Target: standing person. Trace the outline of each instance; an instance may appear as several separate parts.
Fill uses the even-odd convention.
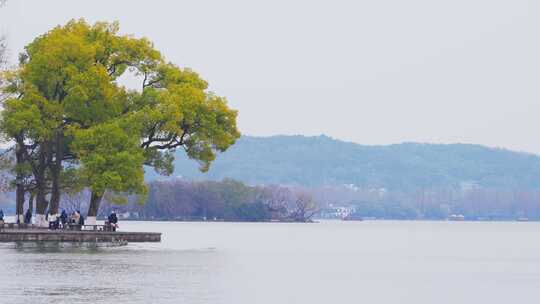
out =
[[[2,209],[0,209],[0,224],[4,224],[4,213]]]
[[[108,220],[109,224],[111,225],[112,231],[116,231],[117,226],[118,228],[117,222],[118,224],[118,218],[115,211],[113,210],[111,214],[109,215]]]
[[[85,220],[83,215],[79,213],[79,218],[78,223],[81,227],[81,229],[84,224],[85,224]]]
[[[30,209],[27,209],[27,210],[24,217],[24,223],[27,224],[31,224],[32,217],[32,213],[31,213]]]
[[[74,224],[79,224],[81,215],[79,210],[77,210],[74,215]]]
[[[65,210],[63,208],[62,210],[62,214],[61,212],[60,218],[62,226],[62,228],[65,228],[68,218],[68,216]]]

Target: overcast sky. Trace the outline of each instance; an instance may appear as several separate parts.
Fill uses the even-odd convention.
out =
[[[514,0],[446,0],[296,1],[292,0],[252,1],[231,0],[209,1],[138,1],[8,0],[7,6],[0,11],[0,30],[8,34],[13,61],[26,44],[55,25],[62,24],[73,18],[85,18],[90,21],[119,21],[123,33],[149,37],[170,61],[197,70],[211,85],[211,90],[228,98],[231,106],[239,110],[239,125],[243,134],[262,136],[280,134],[326,135],[363,144],[385,144],[409,141],[441,143],[474,143],[540,153],[540,1]]]

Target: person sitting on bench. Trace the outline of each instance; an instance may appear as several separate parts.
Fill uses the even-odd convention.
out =
[[[112,231],[116,231],[117,227],[118,227],[117,222],[118,224],[118,218],[115,211],[113,211],[108,217],[108,219],[107,224],[111,226],[110,227]]]

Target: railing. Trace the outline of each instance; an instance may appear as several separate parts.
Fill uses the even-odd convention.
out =
[[[53,230],[62,230],[85,231],[95,231],[112,232],[116,230],[112,225],[107,223],[103,225],[83,225],[70,223],[66,223],[57,229],[52,229]],[[32,224],[20,223],[4,223],[0,222],[0,229],[50,229],[52,228],[46,227],[39,227]]]

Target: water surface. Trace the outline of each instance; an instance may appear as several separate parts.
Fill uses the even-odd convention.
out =
[[[415,303],[537,303],[540,289],[540,223],[523,223],[376,221],[354,222],[328,221],[314,224],[134,222],[121,222],[121,229],[135,231],[159,231],[164,233],[162,244],[135,244],[114,248],[74,248],[70,246],[42,247],[5,244],[0,246],[0,303],[273,303]]]

